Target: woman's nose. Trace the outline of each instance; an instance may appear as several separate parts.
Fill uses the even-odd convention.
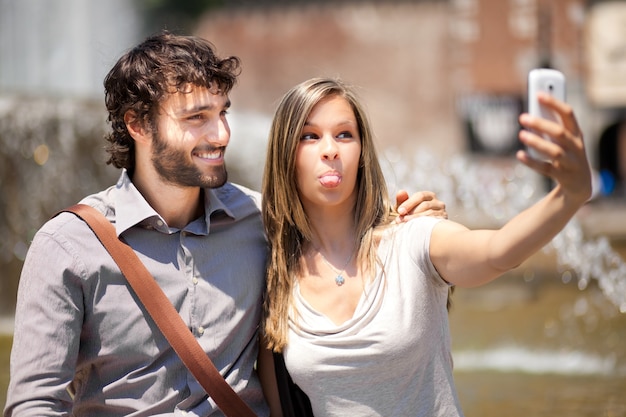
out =
[[[334,138],[326,134],[322,139],[321,148],[322,146],[322,155],[324,159],[333,159],[337,158],[338,154],[338,147],[336,142]]]

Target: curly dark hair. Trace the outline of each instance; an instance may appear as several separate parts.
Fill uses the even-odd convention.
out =
[[[232,56],[222,59],[216,55],[214,46],[208,41],[198,37],[177,35],[165,31],[150,37],[123,55],[117,62],[104,79],[105,104],[109,114],[108,119],[113,131],[105,136],[107,143],[106,150],[110,155],[107,164],[112,164],[118,168],[125,168],[133,173],[135,167],[134,142],[125,125],[124,116],[131,109],[137,118],[148,127],[153,128],[155,118],[161,102],[165,96],[174,92],[181,91],[188,85],[217,89],[223,94],[228,94],[235,84],[240,71],[240,61],[238,57]]]

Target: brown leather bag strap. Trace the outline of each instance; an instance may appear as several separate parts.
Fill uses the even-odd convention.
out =
[[[86,222],[118,265],[138,297],[161,331],[185,365],[226,416],[252,417],[256,415],[224,379],[208,356],[198,343],[172,304],[130,246],[118,239],[113,225],[97,210],[90,206],[82,204],[78,204],[61,211],[71,212]]]

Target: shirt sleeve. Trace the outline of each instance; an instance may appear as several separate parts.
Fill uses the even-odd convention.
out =
[[[59,236],[40,231],[35,237],[30,247],[23,267],[19,285],[16,309],[14,338],[11,356],[11,376],[4,416],[53,416],[70,415],[72,406],[72,400],[67,388],[74,377],[84,312],[81,279],[81,265],[68,241]]]
[[[406,244],[411,247],[411,256],[426,276],[430,277],[437,286],[451,286],[439,273],[432,262],[430,255],[430,242],[433,228],[444,219],[425,216],[408,221],[407,225],[409,240]]]

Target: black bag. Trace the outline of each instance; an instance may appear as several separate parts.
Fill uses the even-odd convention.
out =
[[[273,352],[275,371],[283,416],[286,417],[314,417],[312,410],[310,401],[307,395],[292,380],[286,368],[282,353]]]

